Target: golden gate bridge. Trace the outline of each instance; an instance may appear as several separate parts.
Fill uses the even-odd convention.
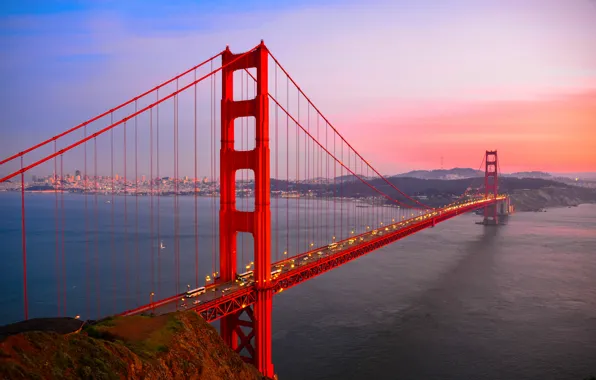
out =
[[[193,309],[209,322],[220,320],[220,334],[226,343],[267,376],[274,377],[271,355],[271,317],[273,296],[382,247],[464,213],[484,208],[484,225],[496,225],[509,210],[509,197],[498,193],[498,152],[486,150],[481,164],[486,172],[476,193],[466,190],[458,199],[440,207],[429,206],[399,188],[370,164],[336,129],[262,42],[245,53],[233,54],[229,48],[169,80],[81,124],[0,161],[0,183],[20,181],[20,202],[23,305],[24,319],[42,314],[29,305],[28,266],[54,253],[53,278],[44,279],[46,285],[54,281],[56,315],[98,318],[114,314],[129,315]],[[32,213],[25,176],[45,170],[53,173],[48,182],[53,205],[53,223],[29,223]],[[79,192],[84,198],[84,209],[72,211],[65,203],[65,193]],[[83,273],[85,292],[73,294],[68,270]],[[39,229],[53,229],[52,243],[30,248]],[[83,169],[78,176],[65,175],[65,161],[68,168],[74,162]],[[73,239],[70,218],[77,216],[81,235]],[[180,176],[180,167],[193,170],[195,176]],[[192,195],[193,207],[179,201],[185,195]],[[182,222],[181,214],[191,215],[192,227]],[[109,240],[109,253],[98,248]],[[208,232],[203,231],[203,220],[208,220]]]

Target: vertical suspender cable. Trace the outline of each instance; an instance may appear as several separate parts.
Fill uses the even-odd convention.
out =
[[[215,211],[216,213],[215,204],[215,135],[215,130],[216,126],[215,119],[215,98],[214,94],[215,88],[215,83],[214,76],[211,76],[210,100],[211,100],[210,106],[211,118],[211,175],[212,197],[212,266],[211,275],[213,275],[213,282],[215,282],[215,263],[216,241],[215,234],[216,236],[216,228],[215,224],[216,220]],[[211,62],[211,71],[213,71],[213,62]]]
[[[126,120],[123,124],[123,128],[124,140],[123,146],[124,164],[123,182],[124,190],[124,233],[125,269],[125,284],[126,304],[126,308],[130,309],[129,299],[130,301],[129,292],[129,265],[128,238],[128,222],[127,191],[127,157],[126,146],[127,142],[126,135]]]
[[[135,304],[137,307],[140,300],[140,294],[139,273],[140,269],[139,260],[138,233],[138,186],[139,182],[138,171],[138,133],[137,118],[135,115],[134,121],[135,143],[135,292],[136,296],[135,299],[136,300]],[[135,100],[135,114],[138,108],[137,100]]]
[[[26,243],[26,232],[25,209],[25,186],[24,171],[21,171],[21,216],[22,236],[22,249],[23,271],[23,285],[24,307],[24,319],[27,320],[28,318],[28,302],[27,279],[27,266]],[[23,157],[21,154],[21,170],[23,169]]]
[[[174,209],[174,267],[173,265],[174,273],[174,294],[179,294],[178,287],[178,280],[177,276],[178,266],[177,234],[177,197],[178,199],[177,192],[178,177],[177,168],[177,100],[177,95],[174,95],[173,102],[173,169],[174,191],[173,207]],[[176,307],[178,307],[178,302],[176,302]],[[178,79],[176,82],[178,88]]]
[[[64,235],[65,225],[64,197],[63,176],[63,156],[61,153],[60,158],[60,166],[61,164],[60,173],[61,195],[61,226],[62,256],[61,260],[62,272],[62,287],[63,295],[62,299],[63,301],[62,305],[63,309],[63,315],[67,316],[66,311],[66,306],[67,302],[66,295],[66,289],[65,254],[65,239]]]
[[[155,249],[159,250],[159,247],[154,239],[154,195],[153,186],[155,179],[153,176],[153,108],[150,108],[149,112],[150,118],[149,123],[150,133],[149,142],[150,164],[149,191],[150,189],[150,236],[151,262],[150,266],[151,274],[151,286],[150,293],[154,293],[156,288],[155,285]]]
[[[306,189],[309,190],[310,188],[310,151],[308,141],[308,135],[305,134],[305,153],[306,159],[305,168],[306,176],[305,174],[306,185]],[[310,198],[308,197],[305,202],[306,224],[307,252],[310,250],[310,243],[311,241],[310,230],[312,226],[311,223],[311,215],[310,208],[306,205],[310,205]],[[307,130],[310,134],[310,106],[307,101]],[[311,194],[307,192],[307,196]]]
[[[111,260],[112,282],[112,313],[117,313],[116,304],[116,273],[115,275],[116,261],[115,246],[114,237],[115,233],[114,220],[114,205],[115,201],[114,192],[115,188],[114,173],[114,149],[113,128],[110,131],[111,162],[110,160],[111,170],[111,232],[110,236],[111,246]],[[113,113],[111,113],[111,119],[110,123],[113,124]]]
[[[55,253],[56,284],[57,296],[57,300],[58,316],[61,316],[61,284],[60,280],[59,247],[59,243],[58,210],[58,183],[57,156],[54,160],[54,172],[53,179],[55,199]],[[54,153],[58,152],[57,151],[57,143],[54,139]]]
[[[244,84],[245,83],[244,76],[245,78],[244,71],[240,71],[240,100],[248,100],[248,76],[246,76],[246,93],[245,95]],[[246,122],[246,128],[248,134],[248,122],[245,117],[240,119],[240,150],[247,150],[248,147],[244,145],[244,138],[245,120]],[[243,206],[243,210],[246,211],[247,204],[245,195],[244,191],[245,181],[245,170],[242,170],[241,173],[240,183],[238,187],[242,190],[240,203],[241,202]],[[240,236],[241,254],[241,258],[240,269],[239,273],[245,273],[244,266],[246,265],[244,253],[245,252],[244,237],[245,233],[241,233]],[[248,164],[248,160],[245,160],[244,164],[247,165]],[[238,268],[237,263],[234,263],[237,270]],[[235,135],[235,140],[237,137]],[[233,179],[236,181],[236,178]]]
[[[279,131],[278,118],[278,108],[275,104],[275,168],[276,190],[280,191],[279,190],[279,146],[278,135]],[[279,224],[279,198],[275,198],[275,211],[276,215],[274,224],[276,233],[275,238],[275,248],[276,262],[279,261],[279,231],[280,233]],[[277,63],[275,66],[275,97],[277,101],[278,95],[277,70]]]
[[[87,143],[84,144],[84,188],[84,197],[85,209],[84,213],[85,217],[85,281],[86,305],[85,314],[86,318],[91,318],[90,309],[90,273],[89,268],[90,262],[88,240],[88,198],[87,167]],[[84,137],[87,138],[87,124],[84,127]]]
[[[301,234],[300,225],[300,201],[301,199],[299,194],[300,184],[300,161],[299,128],[298,124],[300,121],[300,95],[297,91],[297,119],[298,123],[295,123],[296,131],[296,187],[298,195],[298,198],[296,198],[296,218],[297,224],[296,253],[300,253],[300,238]]]
[[[159,137],[159,104],[157,104],[156,109],[156,163],[157,197],[157,265],[157,289],[159,296],[157,297],[162,297],[161,290],[161,256],[162,244],[161,240],[160,217],[160,209],[161,187],[159,147],[160,138]],[[157,100],[159,100],[159,89],[157,89],[156,94]]]
[[[101,315],[101,306],[99,274],[99,265],[98,261],[99,253],[98,245],[99,223],[98,198],[99,187],[98,185],[97,162],[97,139],[98,138],[94,137],[94,178],[95,186],[94,197],[95,219],[95,258],[94,256],[95,276],[96,307],[97,320]]]
[[[289,177],[289,117],[289,113],[286,116],[286,179],[286,249],[285,253],[288,254],[290,251],[289,225]],[[286,106],[289,112],[290,106],[289,99],[289,79],[286,75]]]
[[[198,263],[199,252],[198,229],[198,203],[197,185],[198,175],[197,164],[198,166],[197,155],[198,152],[197,147],[197,140],[198,136],[197,131],[197,86],[195,83],[194,88],[194,156],[194,195],[193,193],[194,201],[194,223],[195,245],[195,288],[198,288],[199,284]],[[196,82],[197,73],[195,68],[194,73],[194,79]]]

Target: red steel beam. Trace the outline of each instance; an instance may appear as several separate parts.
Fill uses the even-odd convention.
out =
[[[257,298],[254,286],[243,289],[204,303],[192,308],[188,308],[194,310],[198,313],[208,322],[212,322],[224,317],[235,313],[255,303]]]

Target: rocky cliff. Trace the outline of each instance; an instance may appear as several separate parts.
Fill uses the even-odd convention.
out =
[[[516,208],[517,211],[533,211],[550,207],[575,206],[584,203],[596,203],[596,190],[570,186],[568,187],[546,187],[538,189],[530,189],[516,190],[510,193],[512,203]]]
[[[239,380],[264,379],[254,367],[246,363],[234,352],[225,345],[214,328],[192,311],[187,311],[153,317],[145,316],[119,317],[106,319],[98,323],[85,325],[81,330],[68,334],[34,331],[11,334],[0,339],[0,378],[17,379],[202,379],[210,380],[221,379]]]

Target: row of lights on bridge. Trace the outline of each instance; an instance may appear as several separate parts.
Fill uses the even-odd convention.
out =
[[[252,261],[247,265],[245,267],[247,271],[254,267],[254,261]],[[153,304],[153,298],[156,294],[152,291],[150,294],[150,303]],[[211,280],[211,275],[207,274],[205,278],[206,284]],[[219,273],[220,272],[215,272],[212,274],[214,282]],[[287,250],[283,252],[284,257],[287,257],[288,252]],[[369,224],[366,228],[367,232],[371,228]],[[310,245],[311,249],[314,245],[314,242],[311,242]],[[332,236],[332,240],[334,241],[336,240],[336,236]],[[190,291],[191,286],[188,283],[187,287]],[[351,230],[352,236],[355,232],[355,230]],[[382,222],[380,222],[380,226],[382,226],[385,224]],[[81,317],[78,315],[74,318],[78,319]],[[392,222],[395,222],[395,218],[392,218]],[[402,216],[402,220],[405,219],[405,216]],[[422,215],[422,212],[419,212],[419,215]],[[414,216],[414,213],[411,213],[411,216]]]

